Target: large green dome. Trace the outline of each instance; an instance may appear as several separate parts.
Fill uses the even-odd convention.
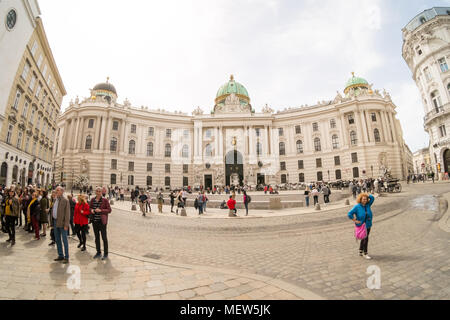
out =
[[[216,99],[215,100],[216,104],[222,103],[225,101],[226,97],[230,95],[230,94],[234,94],[240,99],[241,103],[246,104],[250,103],[250,99],[247,91],[245,87],[241,84],[235,81],[233,75],[231,75],[229,81],[220,87],[216,95]]]
[[[354,73],[352,73],[352,78],[349,79],[344,90],[344,93],[346,93],[352,88],[362,87],[363,88],[368,88],[368,82],[364,79],[359,77],[355,77]]]

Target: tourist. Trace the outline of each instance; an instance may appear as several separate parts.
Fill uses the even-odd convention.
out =
[[[50,233],[51,241],[49,244],[49,246],[56,244],[55,239],[54,229],[53,214],[52,216],[53,206],[54,205],[56,198],[56,189],[52,191],[51,194],[49,205],[49,217],[48,215],[50,227],[51,228]]]
[[[204,190],[203,192],[203,213],[207,212],[206,211],[207,202],[209,201],[209,200],[206,195]]]
[[[27,220],[27,211],[28,205],[31,199],[29,194],[28,189],[25,189],[23,194],[21,198],[21,205],[24,218],[24,223],[23,221],[24,226],[23,230],[28,231],[30,227]]]
[[[39,236],[45,237],[46,235],[46,229],[49,222],[48,218],[49,206],[48,192],[46,190],[42,190],[41,192],[42,196],[40,203],[41,214],[40,215],[40,222],[42,229],[43,233]]]
[[[204,196],[201,192],[201,190],[198,194],[197,199],[198,211],[200,212],[198,213],[199,215],[203,214],[203,208]]]
[[[70,204],[67,198],[63,197],[64,190],[60,185],[56,189],[56,198],[52,208],[52,215],[54,230],[55,239],[57,247],[58,254],[58,258],[54,259],[54,261],[60,261],[65,264],[69,263],[69,253],[68,236],[70,220]],[[64,256],[62,246],[64,243]]]
[[[169,196],[170,198],[171,209],[171,213],[174,213],[173,208],[175,204],[175,197],[176,197],[173,191],[172,190]]]
[[[310,194],[310,190],[308,186],[305,188],[304,195],[305,199],[306,207],[309,207]]]
[[[89,206],[84,195],[78,195],[78,200],[75,206],[74,211],[74,215],[75,231],[79,240],[79,245],[76,247],[81,248],[81,252],[86,250],[86,235],[87,227],[89,222],[88,217],[90,214]]]
[[[146,208],[146,213],[149,212],[151,213],[151,202],[152,200],[150,190],[147,190],[146,195],[147,195]]]
[[[358,195],[356,200],[357,204],[348,212],[348,218],[352,220],[358,228],[364,224],[367,230],[367,234],[366,238],[361,241],[359,249],[359,255],[369,260],[371,258],[368,254],[368,246],[369,236],[372,225],[372,221],[373,215],[371,210],[371,206],[374,201],[374,196],[366,193],[362,193]]]
[[[35,240],[40,240],[39,229],[39,221],[41,213],[40,208],[40,206],[38,198],[38,193],[39,192],[35,191],[32,194],[32,198],[28,206],[27,216],[28,216],[31,223],[33,227],[33,231],[35,232]]]
[[[100,235],[103,241],[103,245],[104,253],[102,260],[106,260],[108,257],[108,251],[107,228],[108,216],[111,211],[111,208],[109,202],[106,198],[102,197],[102,187],[97,187],[95,191],[96,195],[95,197],[91,199],[89,206],[93,219],[92,225],[94,230],[96,247],[96,254],[93,259],[101,258]]]
[[[123,201],[124,201],[124,189],[122,188],[120,188],[120,200]]]
[[[14,190],[10,189],[6,197],[5,206],[5,211],[4,211],[6,226],[8,232],[9,238],[6,242],[11,242],[12,247],[15,243],[15,223],[18,218],[20,214],[20,204],[18,199],[15,194]]]
[[[431,172],[431,177],[434,184],[435,182],[435,173],[433,172]]]
[[[176,213],[178,216],[178,212],[180,208],[184,208],[185,206],[185,202],[183,198],[183,195],[184,189],[183,192],[181,191],[178,193],[177,198],[177,206]]]
[[[146,211],[147,195],[142,191],[140,196],[139,197],[139,203],[140,209],[142,213],[142,216],[146,216]]]
[[[319,192],[317,188],[315,187],[314,187],[311,193],[312,197],[313,195],[314,202],[314,206],[319,203],[319,199],[318,201],[319,196]]]
[[[184,204],[183,208],[184,207],[186,207],[187,197],[187,192],[184,188],[182,192],[182,197]]]
[[[249,204],[251,200],[250,201],[250,196],[248,196],[246,191],[244,189],[243,194],[243,200],[246,211],[246,216],[248,216],[248,204]]]
[[[75,237],[76,233],[74,229],[74,211],[76,203],[76,202],[73,197],[73,194],[71,194],[67,196],[70,206],[70,230],[72,231],[71,234],[69,230],[68,234]]]
[[[324,196],[324,201],[325,205],[329,203],[329,196],[331,193],[331,192],[330,188],[326,185],[324,185],[323,189],[322,187],[322,192]]]
[[[230,211],[233,211],[235,216],[237,215],[236,202],[236,201],[232,195],[230,195],[229,200],[227,202],[227,206]]]
[[[132,190],[131,189],[130,194],[132,205],[135,201],[135,195],[134,190]]]
[[[158,209],[159,213],[160,213],[164,212],[162,211],[163,207],[164,199],[161,191],[160,191],[157,197]]]

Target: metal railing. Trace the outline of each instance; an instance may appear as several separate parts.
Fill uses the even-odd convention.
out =
[[[427,122],[433,120],[433,119],[446,114],[450,112],[450,103],[448,103],[444,105],[439,107],[438,109],[435,108],[431,111],[427,113],[426,114],[424,118],[424,122]]]

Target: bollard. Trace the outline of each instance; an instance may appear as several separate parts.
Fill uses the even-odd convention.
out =
[[[350,205],[350,203],[349,199],[346,199],[345,201],[345,205]]]
[[[136,211],[137,209],[136,210],[136,206],[137,205],[133,204],[131,209],[132,211]]]
[[[315,210],[321,210],[320,204],[318,202],[315,207]]]
[[[186,209],[185,208],[181,208],[181,211],[180,216],[187,216]]]

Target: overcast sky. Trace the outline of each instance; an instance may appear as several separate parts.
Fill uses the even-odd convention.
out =
[[[401,55],[402,39],[401,29],[415,16],[424,10],[434,6],[450,6],[450,0],[284,0],[180,0],[148,1],[88,0],[69,1],[39,0],[45,29],[67,92],[63,105],[64,111],[71,99],[89,97],[89,89],[110,77],[110,82],[117,88],[120,103],[127,97],[134,107],[147,106],[152,109],[179,110],[190,114],[198,105],[207,113],[213,108],[217,89],[229,79],[230,74],[247,88],[254,108],[258,113],[266,103],[276,110],[334,99],[337,91],[342,92],[353,71],[380,90],[384,88],[391,93],[403,129],[406,142],[413,152],[428,145],[428,136],[423,129],[423,110],[419,92]]]

